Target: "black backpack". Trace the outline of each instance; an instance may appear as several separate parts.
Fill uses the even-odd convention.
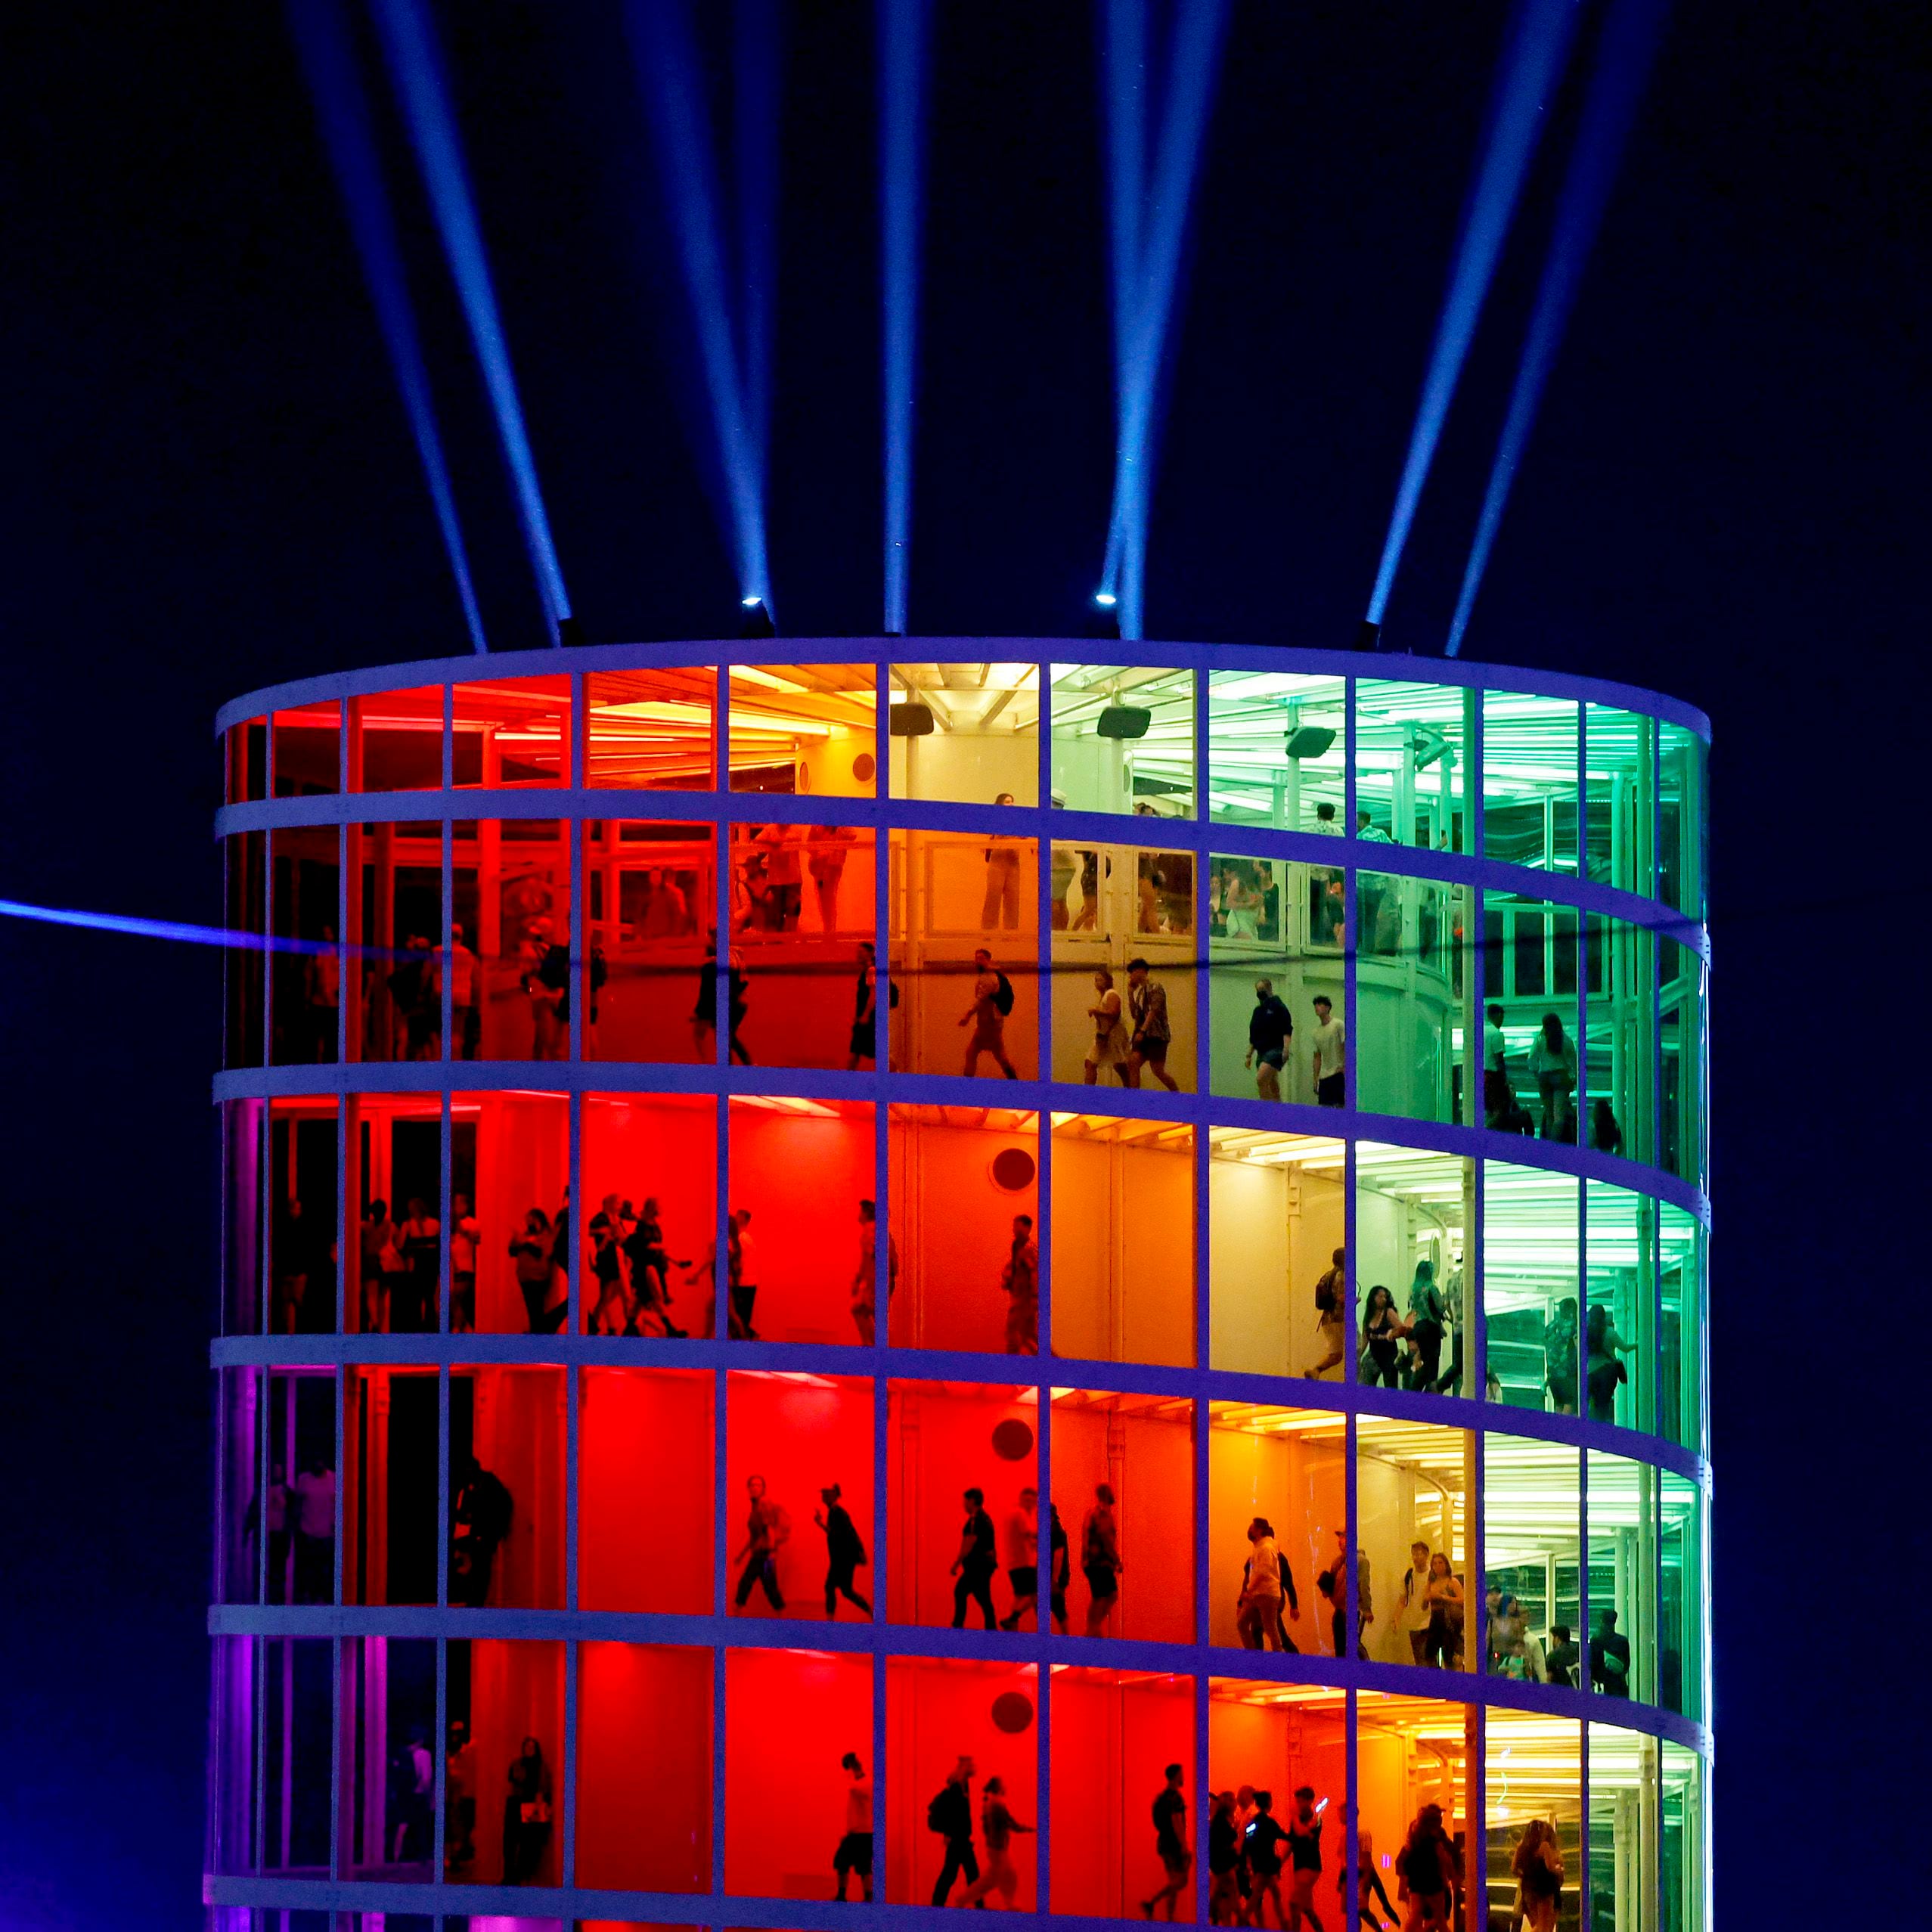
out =
[[[950,1817],[953,1808],[950,1803],[951,1785],[944,1785],[929,1802],[926,1814],[927,1827],[931,1832],[943,1836],[948,1835]]]
[[[1003,972],[996,972],[997,986],[994,996],[994,1003],[1002,1016],[1011,1016],[1015,1003],[1015,994],[1011,983]]]

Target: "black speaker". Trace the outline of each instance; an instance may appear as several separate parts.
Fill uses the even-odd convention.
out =
[[[929,706],[921,701],[913,699],[889,705],[888,714],[889,736],[895,737],[917,737],[932,734],[936,728],[935,715]]]
[[[1121,705],[1109,705],[1099,714],[1096,727],[1097,735],[1102,738],[1119,740],[1138,740],[1146,735],[1152,722],[1152,712],[1144,708]]]
[[[1285,743],[1285,756],[1298,760],[1320,757],[1330,749],[1338,734],[1335,728],[1303,724],[1289,731]]]

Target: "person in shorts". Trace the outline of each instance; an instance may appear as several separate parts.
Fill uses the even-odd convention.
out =
[[[1340,1108],[1346,1104],[1345,1073],[1346,1035],[1342,1022],[1334,1017],[1332,1001],[1326,995],[1317,995],[1312,1002],[1317,1022],[1313,1031],[1311,1071],[1318,1106]]]
[[[990,950],[982,947],[974,952],[975,978],[972,1003],[958,1022],[961,1028],[972,1024],[975,1030],[966,1048],[963,1069],[964,1077],[975,1078],[982,1053],[990,1055],[1006,1078],[1016,1081],[1019,1076],[1005,1049],[1003,1030],[1006,1016],[1000,1003],[1003,976],[994,966]]]
[[[1178,1082],[1168,1072],[1165,1063],[1171,1040],[1171,1028],[1165,988],[1151,978],[1146,960],[1137,957],[1129,963],[1128,978],[1130,1038],[1124,1076],[1127,1086],[1138,1089],[1143,1069],[1151,1068],[1155,1078],[1170,1092],[1179,1091]]]
[[[1413,1932],[1422,1932],[1422,1928],[1450,1928],[1454,1923],[1454,1894],[1461,1878],[1460,1859],[1444,1828],[1441,1806],[1432,1803],[1423,1805],[1413,1823],[1398,1861],[1398,1901],[1405,1906],[1404,1925]]]
[[[838,1883],[835,1896],[840,1902],[846,1900],[848,1878],[856,1874],[861,1884],[863,1901],[870,1902],[873,1896],[873,1842],[871,1784],[856,1753],[848,1752],[841,1759],[841,1766],[851,1775],[847,1797],[845,1829],[836,1847],[833,1862]]]
[[[1323,1819],[1314,1812],[1314,1791],[1307,1785],[1296,1788],[1294,1804],[1285,1826],[1289,1866],[1289,1890],[1287,1925],[1289,1932],[1298,1932],[1304,1920],[1319,1932],[1326,1932],[1313,1899],[1323,1867],[1321,1841]]]
[[[1022,1617],[1030,1614],[1037,1621],[1037,1490],[1030,1486],[1020,1490],[1016,1507],[1006,1517],[1003,1526],[1006,1572],[1013,1604],[1009,1615],[1000,1620],[1000,1629],[1017,1632]]]
[[[1164,1767],[1164,1785],[1152,1803],[1152,1814],[1156,1834],[1156,1849],[1167,1881],[1140,1906],[1143,1916],[1152,1920],[1156,1906],[1164,1904],[1166,1919],[1171,1921],[1192,1871],[1193,1856],[1186,1838],[1186,1802],[1183,1789],[1185,1767],[1176,1762]]]
[[[1244,1065],[1254,1071],[1259,1099],[1275,1101],[1281,1100],[1280,1076],[1284,1069],[1294,1031],[1292,1016],[1285,1003],[1274,993],[1270,979],[1260,978],[1255,983],[1256,1005],[1249,1022],[1249,1044]]]

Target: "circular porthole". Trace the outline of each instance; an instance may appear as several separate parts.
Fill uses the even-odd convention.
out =
[[[795,775],[795,792],[799,795],[808,795],[811,791],[809,768],[805,761],[802,760],[796,764]]]
[[[870,783],[873,778],[876,770],[876,759],[870,752],[861,752],[853,760],[852,773],[854,780],[862,783]]]
[[[1017,1418],[1009,1418],[1000,1422],[992,1431],[991,1442],[994,1454],[1001,1459],[1009,1462],[1022,1461],[1031,1453],[1034,1446],[1034,1431],[1028,1424]]]
[[[1003,1733],[1016,1735],[1031,1727],[1034,1716],[1032,1701],[1022,1693],[1011,1691],[1000,1694],[994,1701],[990,1710],[994,1726]]]
[[[1032,1186],[1037,1169],[1034,1156],[1022,1146],[1011,1146],[999,1151],[991,1163],[991,1176],[997,1187],[1009,1192],[1021,1192]]]

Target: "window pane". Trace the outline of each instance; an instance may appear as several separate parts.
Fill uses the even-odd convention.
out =
[[[1028,1386],[895,1380],[889,1390],[888,1496],[892,1532],[886,1611],[892,1623],[938,1627],[990,1627],[1003,1619],[1040,1628],[1036,1558],[1039,1533],[1037,1389]],[[1063,1635],[1067,1629],[1068,1552],[1057,1519],[1051,1519],[1049,1616]],[[955,1565],[970,1530],[969,1561]]]
[[[260,1868],[263,1873],[315,1879],[330,1875],[331,1735],[333,1728],[333,1645],[326,1639],[268,1639],[260,1643],[262,1720],[257,1782],[262,1810]]]
[[[1702,1361],[1705,1320],[1705,1239],[1696,1218],[1674,1207],[1660,1208],[1663,1433],[1682,1447],[1701,1452],[1703,1447],[1704,1379]]]
[[[1671,975],[1662,990],[1658,1050],[1661,1081],[1659,1162],[1664,1170],[1702,1186],[1707,1176],[1706,1090],[1707,1080],[1704,1021],[1706,977],[1702,962],[1692,950],[1664,938],[1659,943],[1664,972]]]
[[[1484,857],[1575,874],[1578,868],[1577,779],[1579,706],[1573,701],[1487,690],[1483,696]]]
[[[898,1286],[892,1304],[890,1338],[895,1346],[1031,1355],[1038,1353],[1038,1116],[1012,1109],[970,1109],[894,1105],[888,1127],[891,1230],[901,1261]]]
[[[712,1781],[714,1653],[706,1648],[593,1642],[580,1646],[577,1728],[576,1881],[579,1885],[661,1892],[709,1892],[711,1882]],[[649,1772],[639,1763],[639,1741],[649,1738]],[[650,1802],[639,1804],[640,1773],[649,1777]]]
[[[364,1880],[428,1883],[433,1876],[436,1696],[436,1645],[433,1641],[376,1637],[346,1642],[343,1648],[343,1787],[340,1815],[343,1877]]]
[[[1484,1490],[1486,1587],[1487,1668],[1490,1674],[1514,1682],[1550,1683],[1575,1689],[1581,1681],[1580,1528],[1581,1469],[1578,1450],[1558,1444],[1492,1433],[1485,1436]]]
[[[1641,715],[1591,703],[1585,709],[1587,804],[1587,877],[1646,897],[1653,895],[1654,878],[1654,761],[1657,753],[1657,722]]]
[[[1075,1114],[1055,1116],[1053,1132],[1052,1353],[1065,1357],[1191,1366],[1194,1361],[1194,1129],[1185,1124]]]
[[[268,724],[266,718],[247,721],[230,727],[225,734],[223,750],[225,771],[224,802],[229,805],[256,801],[268,796]]]
[[[1701,739],[1685,727],[1666,723],[1661,726],[1659,864],[1658,893],[1664,902],[1698,922],[1705,919],[1704,842],[1708,824],[1705,794],[1707,749]]]
[[[453,781],[457,786],[515,787],[561,785],[569,783],[571,727],[570,679],[567,674],[456,684],[453,694]]]
[[[1660,1778],[1659,1742],[1654,1738],[1608,1725],[1593,1723],[1587,1726],[1589,1787],[1589,1872],[1592,1909],[1598,1924],[1619,1932],[1655,1932]]]
[[[871,1016],[877,991],[873,958],[876,935],[873,834],[849,826],[774,824],[733,826],[730,846],[733,919],[730,1055],[746,1064],[847,1068],[870,1053],[875,1037]]]
[[[900,798],[970,803],[1038,805],[1039,666],[1031,664],[904,664],[891,667],[892,703],[888,715],[892,795]]]
[[[1369,1304],[1378,1285],[1388,1289],[1398,1325],[1396,1356],[1401,1387],[1448,1394],[1474,1394],[1465,1382],[1471,1309],[1465,1273],[1465,1232],[1475,1225],[1475,1163],[1463,1158],[1364,1142],[1357,1144],[1354,1230],[1355,1281],[1360,1332],[1375,1326]],[[1363,1373],[1382,1361],[1372,1351]]]
[[[727,1376],[725,1533],[731,1549],[732,1607],[740,1615],[810,1620],[870,1620],[873,1570],[873,1405],[869,1380],[734,1371]],[[835,1508],[846,1513],[836,1552],[832,1547]]]
[[[1166,1878],[1149,1822],[1149,1795],[1163,1789],[1167,1764],[1182,1765],[1183,1792],[1198,1794],[1199,1770],[1195,1760],[1195,1680],[1189,1677],[1075,1667],[1056,1669],[1050,1676],[1053,1831],[1049,1909],[1054,1912],[1129,1918]]]
[[[227,1068],[259,1067],[263,1064],[265,1025],[264,954],[259,944],[239,943],[223,949],[225,997],[224,1065]],[[225,841],[225,924],[228,932],[258,940],[267,930],[265,835],[255,832],[229,836]]]
[[[1574,1144],[1577,1141],[1577,1102],[1583,1067],[1577,1038],[1580,916],[1575,908],[1510,895],[1484,894],[1484,1118],[1490,1127]]]
[[[1343,678],[1221,670],[1211,674],[1208,682],[1211,817],[1216,820],[1304,832],[1341,832],[1345,791],[1345,681]]]
[[[1440,851],[1468,851],[1468,752],[1477,694],[1474,690],[1422,683],[1360,680],[1356,684],[1356,830],[1362,838]]]
[[[352,1332],[371,1334],[433,1332],[439,1328],[442,1152],[442,1102],[438,1095],[405,1094],[353,1096],[349,1100],[346,1197],[357,1225],[352,1240],[355,1285],[346,1299],[343,1320]]]
[[[1436,1924],[1452,1924],[1463,1889],[1469,1853],[1466,1831],[1469,1763],[1480,1735],[1474,1707],[1441,1701],[1363,1692],[1357,1698],[1358,1807],[1360,1823],[1360,1868],[1375,1873],[1380,1890],[1363,1885],[1363,1923],[1378,1909],[1384,1920],[1406,1921],[1419,1910],[1406,1876],[1405,1849],[1411,1837],[1427,1840],[1436,1853],[1431,1863],[1443,1887],[1434,1894]]]
[[[442,783],[445,689],[439,685],[353,697],[349,702],[350,738],[349,755],[349,789],[352,793],[441,789]]]
[[[709,1372],[596,1368],[581,1373],[578,1466],[578,1606],[584,1610],[702,1615],[711,1614],[713,1601],[713,1375]],[[652,1521],[649,1536],[640,1534],[637,1516],[641,1470],[652,1471]]]
[[[898,1071],[1003,1077],[1002,1053],[1019,1078],[1037,1078],[1038,996],[1038,847],[1035,841],[977,834],[914,831],[892,834],[891,986],[885,1016],[891,1065]],[[1010,994],[1011,1011],[1001,1012],[999,1001]]]
[[[1423,879],[1363,872],[1357,873],[1357,1104],[1370,1111],[1444,1122],[1465,1121],[1473,1073],[1475,975],[1468,936],[1471,889]]]
[[[1490,1398],[1537,1410],[1571,1415],[1579,1413],[1577,1378],[1581,1324],[1579,1311],[1579,1183],[1573,1177],[1490,1161],[1484,1167],[1484,1298],[1487,1343],[1487,1371]]]
[[[550,1642],[451,1639],[445,1646],[445,1694],[450,1746],[445,1788],[445,1876],[452,1881],[554,1885],[558,1882],[563,1796],[564,1645]]]
[[[1469,1513],[1475,1490],[1475,1435],[1470,1431],[1363,1415],[1357,1421],[1358,1656],[1369,1661],[1457,1671],[1478,1668],[1481,1645],[1480,1607],[1470,1603]],[[1338,1534],[1326,1555],[1329,1567],[1317,1577],[1325,1651],[1341,1656],[1346,1582]],[[1428,1580],[1419,1589],[1410,1581],[1419,1566]]]
[[[346,938],[352,995],[348,1053],[352,1061],[394,1062],[440,1058],[442,1030],[440,975],[436,954],[443,927],[442,826],[435,821],[349,826],[346,831],[349,886]]]
[[[435,1370],[402,1370],[377,1366],[345,1370],[345,1465],[341,1492],[343,1602],[358,1605],[433,1605],[436,1602],[439,1521],[439,1380]]]
[[[1329,999],[1332,1022],[1339,1025],[1344,1010],[1342,871],[1291,861],[1228,856],[1211,859],[1208,890],[1211,1038],[1211,1081],[1214,1093],[1315,1104],[1314,1038],[1321,1022],[1312,1003],[1318,995]]]
[[[716,927],[715,834],[707,825],[651,821],[591,820],[585,826],[583,864],[588,943],[585,1058],[609,1061],[687,1063],[715,1057],[715,951],[707,952]]]
[[[1589,1672],[1592,1689],[1608,1697],[1655,1701],[1657,1682],[1658,1491],[1660,1471],[1648,1464],[1592,1451],[1587,1452],[1589,1555]]]
[[[1345,1152],[1344,1143],[1247,1128],[1209,1127],[1208,1203],[1211,1362],[1215,1369],[1270,1375],[1345,1378],[1347,1295],[1329,1279],[1346,1245]],[[1371,1356],[1364,1342],[1363,1374],[1385,1354],[1393,1387],[1397,1345],[1388,1340]]]
[[[588,714],[588,783],[591,786],[653,790],[710,789],[714,781],[716,674],[714,666],[590,673],[587,680]]]
[[[1485,1816],[1484,1886],[1479,1911],[1471,1910],[1471,1923],[1493,1924],[1522,1912],[1521,1924],[1531,1932],[1577,1923],[1583,1887],[1583,1726],[1572,1721],[1493,1708],[1485,1713]]]
[[[276,1065],[333,1063],[338,1059],[341,964],[337,940],[340,881],[339,830],[333,826],[277,829],[270,835],[273,933],[279,938],[297,941],[300,948],[275,950],[268,962],[271,1061]]]
[[[1663,1932],[1704,1932],[1710,1873],[1706,1822],[1707,1791],[1704,1762],[1694,1752],[1667,1741],[1661,1744],[1661,1887]]]
[[[1334,1564],[1335,1532],[1346,1520],[1346,1422],[1341,1415],[1260,1403],[1213,1403],[1209,1444],[1210,1642],[1225,1647],[1326,1654],[1332,1644],[1314,1580]]]
[[[1106,1074],[1124,1086],[1194,1091],[1197,1040],[1194,857],[1190,852],[1057,843],[1052,847],[1053,1078],[1075,1084]],[[1144,974],[1132,969],[1137,959],[1145,962]]]
[[[581,1238],[582,1329],[586,1334],[677,1338],[712,1332],[714,1291],[712,1256],[716,1242],[716,1101],[708,1096],[640,1094],[585,1096],[582,1117],[582,1193],[587,1218]],[[535,1298],[540,1277],[544,1230],[534,1224],[516,1256],[516,1273],[536,1332]],[[560,1113],[555,1146],[558,1156],[567,1159],[567,1139]]]
[[[1299,1909],[1291,1902],[1289,1922],[1344,1927],[1350,1921],[1338,1912],[1346,1893],[1347,1841],[1352,1809],[1347,1800],[1347,1707],[1344,1692],[1320,1687],[1218,1677],[1210,1680],[1208,1723],[1209,1811],[1202,1828],[1209,1869],[1211,1923],[1240,1924],[1251,1903],[1258,1915],[1264,1908],[1251,1871],[1240,1867],[1237,1848],[1269,1836],[1265,1830],[1248,1835],[1254,1806],[1238,1804],[1236,1793],[1267,1791],[1275,1823],[1297,1834],[1300,1854],[1319,1860],[1319,1870],[1299,1868],[1289,1847],[1276,1841],[1273,1849],[1289,1867],[1267,1891],[1307,1901]],[[1240,1888],[1245,1877],[1251,1898],[1245,1901]],[[1185,1896],[1176,1917],[1187,1916]],[[1364,1913],[1364,1927],[1376,1923]]]
[[[569,825],[554,820],[460,820],[453,827],[451,1033],[455,1058],[562,1060],[569,1056],[571,890]]]
[[[1591,974],[1586,1007],[1588,1108],[1584,1127],[1587,1144],[1598,1150],[1646,1162],[1652,1158],[1653,1079],[1657,1064],[1654,1043],[1655,940],[1648,929],[1592,913],[1588,916]]]
[[[876,793],[876,673],[870,664],[730,666],[729,673],[730,789],[822,796],[872,796]]]
[[[1592,1180],[1586,1184],[1586,1245],[1588,1262],[1588,1310],[1584,1339],[1588,1409],[1591,1419],[1646,1430],[1655,1427],[1652,1393],[1657,1359],[1653,1324],[1658,1204],[1645,1196]]]
[[[1707,1598],[1703,1497],[1696,1484],[1667,1471],[1661,1476],[1660,1550],[1662,1602],[1659,1652],[1659,1700],[1664,1707],[1695,1721],[1705,1716],[1704,1688],[1708,1666],[1703,1611]]]
[[[451,1328],[452,1332],[520,1335],[555,1333],[565,1318],[569,1251],[558,1245],[567,1219],[569,1149],[568,1099],[563,1094],[460,1093],[452,1096],[451,1119]],[[586,1192],[591,1176],[587,1141]],[[586,1110],[587,1136],[593,1115]]]
[[[1123,666],[1058,665],[1050,667],[1053,804],[1073,810],[1168,817],[1192,817],[1195,812],[1193,673]]]
[[[273,715],[273,793],[277,798],[336,795],[341,791],[342,706],[339,700],[330,701],[277,712]]]

